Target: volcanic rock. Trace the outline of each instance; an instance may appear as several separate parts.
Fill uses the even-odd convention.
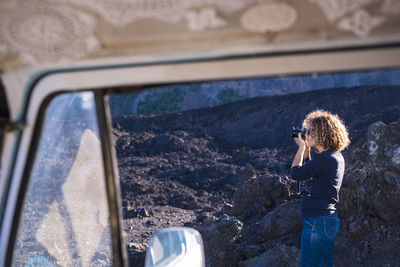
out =
[[[272,212],[268,213],[262,220],[261,225],[261,230],[263,235],[266,240],[271,240],[284,235],[299,231],[302,226],[301,216],[299,208],[299,201],[292,200],[285,203],[281,204],[275,208]]]
[[[280,245],[269,250],[258,256],[245,261],[239,262],[239,267],[262,267],[269,266],[280,267],[299,266],[300,258],[300,250],[297,248],[292,246]]]
[[[378,86],[327,89],[297,94],[255,98],[231,103],[216,107],[166,113],[113,116],[114,135],[118,159],[123,207],[123,211],[128,213],[129,207],[146,207],[150,216],[141,218],[126,215],[124,223],[133,228],[127,232],[128,240],[137,243],[146,243],[151,233],[164,226],[187,225],[200,231],[204,242],[207,266],[249,266],[258,261],[271,262],[271,266],[287,266],[286,256],[290,256],[292,265],[297,262],[302,227],[299,201],[294,196],[295,183],[287,178],[292,160],[297,148],[290,136],[291,126],[300,125],[305,115],[316,108],[324,109],[339,115],[348,127],[352,144],[343,153],[346,160],[346,170],[337,208],[341,223],[341,229],[335,241],[334,266],[396,266],[400,260],[400,203],[400,105],[399,86]],[[143,265],[132,250],[128,250],[132,266]],[[150,214],[151,209],[155,209],[154,216]]]

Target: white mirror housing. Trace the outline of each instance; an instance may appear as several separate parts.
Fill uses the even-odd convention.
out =
[[[194,229],[186,227],[168,227],[155,232],[150,239],[148,248],[146,255],[145,267],[178,267],[182,266],[203,267],[205,266],[204,251],[202,239],[200,233]]]

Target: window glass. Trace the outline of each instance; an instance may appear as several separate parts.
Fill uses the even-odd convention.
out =
[[[266,77],[158,85],[140,91],[133,88],[121,88],[121,92],[109,96],[120,179],[124,230],[131,266],[143,265],[146,245],[151,234],[159,229],[170,226],[192,226],[201,232],[205,245],[205,253],[211,266],[230,266],[263,252],[262,248],[267,244],[260,231],[263,217],[280,204],[291,199],[289,193],[296,190],[296,184],[288,180],[288,173],[296,147],[291,137],[293,126],[300,126],[306,114],[317,108],[331,111],[344,119],[349,128],[352,143],[356,144],[365,135],[367,127],[372,123],[380,120],[387,123],[397,120],[400,116],[399,101],[400,69],[381,69],[365,71],[334,73],[312,73],[304,75]],[[289,243],[296,245],[299,241],[288,235]],[[130,89],[132,93],[124,93]]]
[[[99,137],[93,94],[89,92],[59,95],[53,99],[47,111],[43,128],[30,177],[19,226],[15,250],[13,258],[13,266],[112,266],[112,252],[106,191],[101,148]]]

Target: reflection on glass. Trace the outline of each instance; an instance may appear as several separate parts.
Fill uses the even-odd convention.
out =
[[[188,266],[199,267],[204,267],[205,265],[204,252],[202,239],[200,233],[194,229],[186,227],[168,227],[160,230],[153,234],[149,241],[149,247],[146,254],[146,258],[145,267],[184,267]]]
[[[182,248],[186,246],[181,241],[180,232],[168,232],[157,236],[153,240],[153,244],[151,248],[151,254],[153,263],[156,265],[166,262],[168,262],[170,258],[175,258],[183,253]]]
[[[46,118],[43,129],[30,178],[18,231],[16,246],[13,261],[13,266],[112,266],[112,253],[109,224],[109,214],[107,205],[101,148],[98,136],[98,129],[92,93],[76,93],[57,96],[51,103],[46,114]]]

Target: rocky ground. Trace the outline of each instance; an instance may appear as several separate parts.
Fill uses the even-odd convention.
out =
[[[149,236],[156,230],[167,226],[182,225],[193,227],[201,232],[205,246],[207,266],[298,266],[302,225],[298,200],[295,195],[296,184],[288,179],[289,168],[297,146],[290,137],[291,125],[299,125],[306,114],[319,107],[338,114],[349,127],[352,144],[344,153],[347,165],[340,197],[339,214],[341,221],[341,230],[335,242],[335,266],[400,266],[400,216],[400,121],[400,87],[374,86],[329,89],[279,96],[253,98],[215,107],[178,112],[143,115],[117,116],[113,118],[113,124],[121,183],[124,217],[123,224],[131,266],[143,266],[144,254]]]

